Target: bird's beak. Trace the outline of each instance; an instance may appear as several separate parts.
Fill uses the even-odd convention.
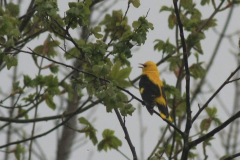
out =
[[[140,63],[138,64],[142,66],[139,66],[139,68],[143,68],[144,66],[145,65]]]

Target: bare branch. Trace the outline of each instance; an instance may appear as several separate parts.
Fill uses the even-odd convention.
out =
[[[4,148],[8,146],[22,143],[27,141],[36,139],[44,136],[50,133],[63,125],[69,121],[72,117],[78,113],[85,111],[83,110],[85,109],[80,106],[74,113],[59,124],[54,127],[51,129],[43,133],[32,137],[17,141],[5,144],[5,145],[0,146],[0,150],[2,148]],[[89,108],[94,106],[97,104],[93,103],[89,105],[84,108]]]
[[[191,121],[192,117],[191,116],[190,99],[190,73],[188,63],[188,57],[186,45],[184,36],[183,25],[181,21],[179,12],[178,5],[177,4],[178,0],[173,0],[174,8],[177,19],[178,24],[180,33],[181,40],[183,52],[184,63],[186,75],[186,106],[187,120],[184,134],[183,135],[182,134],[184,143],[182,155],[181,159],[183,160],[187,159],[189,150],[188,142],[189,134],[191,127]]]
[[[169,125],[167,126],[166,126],[163,132],[161,137],[157,143],[155,147],[151,153],[148,158],[148,160],[150,160],[153,155],[156,151],[159,146],[163,141],[167,131],[169,129]]]
[[[189,148],[191,148],[197,145],[207,139],[213,136],[217,133],[223,129],[228,125],[235,120],[240,117],[240,111],[238,112],[230,118],[227,120],[222,124],[214,129],[210,132],[203,136],[189,143]]]
[[[163,119],[158,112],[154,110],[152,111],[159,116],[161,118],[162,118],[162,120],[163,120],[176,130],[178,133],[179,131],[179,135],[180,133],[183,138],[184,134],[177,126],[176,126],[167,119]]]
[[[125,135],[125,139],[126,139],[131,150],[133,156],[133,160],[137,160],[137,155],[135,149],[135,148],[132,143],[126,127],[125,124],[124,124],[120,114],[118,110],[119,109],[114,109],[115,112],[117,116],[123,130]]]
[[[231,160],[235,158],[240,156],[240,152],[238,153],[237,153],[227,157],[228,158],[222,159],[225,160]]]
[[[235,71],[230,74],[230,75],[226,80],[217,90],[208,100],[203,106],[203,107],[199,109],[199,110],[193,118],[192,121],[193,124],[194,122],[202,111],[206,108],[211,101],[221,90],[225,85],[231,82],[232,81],[229,81],[235,74],[240,68],[240,66],[239,66],[234,70]]]

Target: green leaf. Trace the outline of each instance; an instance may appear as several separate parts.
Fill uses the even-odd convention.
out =
[[[164,82],[166,81],[163,81],[164,85],[164,88],[167,99],[173,96],[174,97],[178,99],[181,97],[181,94],[178,89],[174,86],[169,85]]]
[[[198,156],[198,154],[194,153],[190,151],[189,150],[188,157],[190,159],[195,159],[196,156]]]
[[[70,25],[72,29],[76,28],[78,25],[83,26],[87,26],[89,23],[89,17],[91,12],[89,8],[90,1],[87,1],[87,2],[85,5],[84,2],[69,2],[68,4],[70,9],[66,11],[67,16],[66,17],[65,23],[68,24],[72,24]]]
[[[79,123],[86,125],[82,130],[79,130],[80,133],[85,133],[86,137],[90,136],[89,137],[90,139],[95,146],[98,142],[96,135],[97,130],[93,127],[89,121],[83,117],[81,117],[78,119]]]
[[[72,85],[69,84],[65,82],[62,82],[64,83],[60,85],[67,91],[68,95],[68,100],[71,101],[73,97],[73,90]]]
[[[58,70],[59,66],[57,65],[51,65],[49,69],[50,69],[51,72],[55,74],[58,73],[59,69]]]
[[[201,0],[201,5],[204,6],[205,4],[209,4],[210,2],[210,0]]]
[[[135,21],[132,23],[132,27],[135,29],[133,30],[137,30],[141,24],[141,22],[139,21]]]
[[[16,44],[15,43],[13,39],[13,37],[11,37],[5,44],[6,48],[12,47]]]
[[[216,107],[211,108],[207,107],[205,109],[206,113],[207,111],[208,116],[212,118],[216,117],[217,109]]]
[[[46,104],[53,110],[57,109],[56,108],[56,105],[53,100],[53,97],[49,95],[48,95],[45,100]]]
[[[86,0],[85,3],[88,7],[89,6],[92,4],[92,0]]]
[[[135,8],[138,8],[140,5],[140,0],[131,0],[131,2]]]
[[[92,70],[96,76],[104,76],[108,75],[110,70],[110,67],[111,66],[107,65],[103,64],[105,65],[101,64],[99,65],[94,65],[92,68]]]
[[[22,155],[25,151],[25,148],[23,147],[19,144],[17,144],[15,151],[14,149],[14,154],[17,160],[20,160],[21,158],[21,153]]]
[[[195,46],[195,44],[196,44],[202,40],[205,39],[205,35],[202,33],[197,33],[193,32],[195,33],[189,34],[189,35],[186,41],[186,42],[190,49],[191,48]]]
[[[111,76],[111,79],[116,79],[116,78],[121,66],[121,62],[119,61],[117,61],[114,66],[113,66],[111,71],[109,75],[110,78]]]
[[[124,68],[118,72],[116,79],[117,80],[123,80],[129,77],[130,74],[132,69],[131,67],[126,67],[128,68]]]
[[[27,113],[29,113],[25,111],[27,110],[20,108],[19,107],[18,114],[19,115],[24,116],[26,118],[24,119],[29,119],[29,117]],[[24,113],[26,114],[23,114]]]
[[[160,12],[167,11],[173,12],[174,10],[171,6],[170,8],[167,6],[162,6],[160,10]]]
[[[91,33],[95,35],[94,36],[98,39],[103,37],[103,35],[97,32],[101,32],[101,27],[100,26],[96,26],[92,29],[90,29]]]
[[[159,52],[162,51],[164,53],[168,53],[166,54],[172,53],[176,50],[176,46],[170,43],[168,38],[166,42],[165,42],[161,40],[157,39],[158,40],[153,41],[158,43],[154,45],[154,50],[158,50]]]
[[[202,131],[208,131],[208,130],[210,127],[212,121],[209,117],[208,119],[203,119],[200,125],[201,132]]]
[[[120,86],[124,88],[132,86],[131,82],[130,82],[127,80],[117,80],[117,84]]]
[[[81,117],[78,119],[79,123],[87,125],[91,125],[91,124],[88,120],[83,117]]]
[[[50,38],[50,34],[46,39],[44,43],[44,45],[40,45],[34,48],[34,52],[35,52],[39,54],[45,55],[49,58],[54,57],[58,54],[57,53],[54,49],[56,47],[60,44],[59,42],[55,40],[56,41],[51,41]]]
[[[46,87],[47,85],[47,90],[50,95],[58,95],[60,94],[60,90],[58,84],[59,84],[58,79],[58,77],[56,76],[51,75],[44,77],[45,85]]]
[[[181,1],[180,5],[185,9],[189,9],[193,7],[193,3],[192,0],[181,0],[180,3]]]
[[[37,75],[36,78],[33,79],[33,85],[36,86],[38,85],[43,86],[45,83],[46,82],[43,76],[41,75]]]
[[[216,139],[214,137],[210,137],[210,138],[205,139],[203,143],[203,145],[207,146],[207,145],[211,146],[211,145],[210,141]]]
[[[14,29],[10,31],[9,36],[13,36],[14,38],[18,40],[18,39],[21,34],[19,30],[18,29]]]
[[[27,87],[33,87],[33,82],[31,78],[27,75],[24,75],[24,85]]]
[[[102,34],[96,33],[93,35],[98,39],[102,38],[104,36]]]
[[[7,69],[9,70],[12,66],[17,66],[18,65],[18,61],[16,57],[8,55],[4,55],[3,60],[4,61],[5,61],[7,65]]]
[[[13,83],[12,82],[13,91],[15,91],[19,89],[20,89],[19,83],[21,82],[18,81]]]
[[[212,111],[212,109],[208,107],[206,107],[205,110],[207,112],[208,116],[210,116]]]
[[[95,89],[92,83],[88,84],[86,88],[89,96],[91,96],[95,93]]]
[[[102,151],[103,150],[107,151],[107,149],[118,149],[118,147],[122,145],[122,143],[118,138],[114,136],[114,131],[109,129],[105,129],[102,134],[103,138],[103,139],[98,145],[98,151]]]
[[[24,101],[26,102],[24,103],[31,102],[32,102],[35,97],[36,93],[32,94],[29,94],[28,97],[25,97],[21,99]]]
[[[197,42],[194,47],[193,49],[199,53],[199,54],[203,54],[203,49],[202,51],[201,43],[199,42]]]
[[[202,25],[206,23],[206,24],[203,29],[204,30],[209,30],[207,29],[212,28],[218,25],[217,24],[216,21],[217,23],[217,19],[211,19],[209,22],[209,19],[203,19],[205,20],[201,20],[198,22],[198,26],[196,27],[201,27]]]
[[[221,120],[219,118],[213,117],[212,119],[216,124],[218,126],[222,124]]]
[[[189,67],[190,72],[192,77],[196,79],[198,78],[202,78],[204,75],[205,77],[206,71],[201,65],[203,63],[199,62],[199,63],[193,64]]]
[[[105,129],[102,134],[102,136],[105,140],[106,139],[109,137],[114,136],[114,133],[115,131],[109,129]]]
[[[95,74],[98,76],[100,75],[103,67],[102,65],[94,65],[92,68],[92,70],[94,73]]]
[[[168,26],[171,30],[172,29],[175,27],[176,23],[175,24],[176,18],[174,14],[170,14],[168,20]]]
[[[133,107],[132,104],[129,103],[125,105],[121,108],[120,109],[121,115],[123,116],[127,116],[128,115],[132,116],[132,113],[137,109]]]
[[[217,108],[215,107],[213,107],[211,115],[211,117],[215,117],[217,112]]]
[[[19,12],[20,12],[19,5],[17,5],[15,4],[11,2],[7,4],[6,7],[9,11],[11,16],[14,17],[18,16]]]
[[[165,42],[159,39],[158,39],[153,42],[157,42],[158,43],[154,45],[154,50],[162,51],[161,50],[163,49]]]

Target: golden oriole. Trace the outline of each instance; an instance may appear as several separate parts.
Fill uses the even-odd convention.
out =
[[[164,87],[162,82],[159,78],[160,75],[157,67],[155,63],[151,61],[149,61],[143,64],[140,64],[142,69],[142,75],[139,83],[139,87],[140,93],[148,111],[152,116],[153,112],[153,107],[156,105],[158,107],[160,114],[160,115],[163,119],[167,119],[166,118],[171,121],[172,121],[171,116],[170,118],[169,114],[166,101],[166,97]]]

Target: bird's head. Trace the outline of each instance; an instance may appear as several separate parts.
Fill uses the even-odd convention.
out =
[[[158,70],[157,66],[154,62],[150,61],[148,61],[143,64],[140,63],[141,66],[138,68],[142,68],[142,73],[149,72],[158,72]]]

